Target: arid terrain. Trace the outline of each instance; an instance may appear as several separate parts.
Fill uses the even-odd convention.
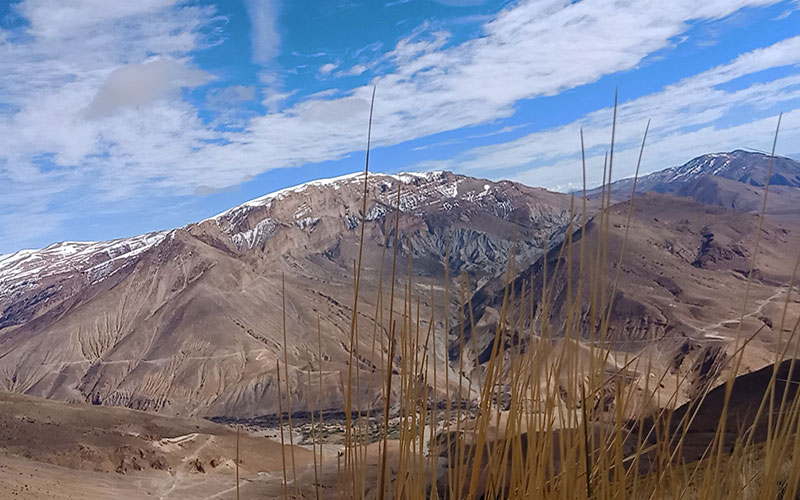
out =
[[[0,498],[102,499],[107,498],[231,498],[235,487],[236,430],[201,419],[168,417],[126,409],[50,401],[23,395],[3,393],[0,398]],[[271,474],[282,477],[282,445],[273,437],[259,437],[243,432],[240,437],[240,471],[243,491],[248,491],[248,483]],[[295,446],[295,459],[301,466],[311,461],[311,452]]]
[[[563,336],[568,288],[577,291],[580,279],[588,284],[590,264],[585,264],[583,276],[578,256],[583,239],[587,249],[596,249],[604,241],[611,263],[605,277],[605,300],[614,292],[612,304],[604,309],[608,316],[607,338],[598,339],[602,316],[599,312],[592,326],[589,287],[583,290],[581,322],[577,328],[579,343],[612,349],[617,369],[634,357],[641,359],[632,369],[638,372],[640,382],[647,379],[648,372],[672,374],[664,383],[664,394],[673,394],[676,380],[686,378],[680,400],[696,395],[705,383],[714,383],[735,350],[737,337],[758,334],[748,345],[741,367],[744,373],[774,362],[775,354],[786,348],[785,342],[800,317],[800,295],[789,291],[800,242],[800,224],[765,220],[759,244],[759,252],[749,289],[747,285],[759,216],[740,212],[655,193],[647,193],[637,199],[628,225],[628,203],[622,202],[612,206],[605,224],[599,217],[590,220],[581,239],[579,230],[573,243],[573,259],[568,263],[567,253],[554,249],[549,252],[546,266],[539,260],[514,277],[515,307],[519,309],[521,301],[532,302],[533,315],[516,319],[516,328],[508,333],[507,344],[527,349],[533,331],[540,332],[543,313],[552,337]],[[478,359],[487,359],[504,296],[504,279],[500,277],[485,286],[472,297]],[[551,290],[546,314],[541,307],[541,291],[545,278]],[[618,279],[615,265],[625,245]],[[470,356],[473,344],[468,338],[465,355]],[[595,253],[584,257],[591,264]],[[454,340],[450,351],[455,354],[457,345]]]
[[[276,415],[292,413],[301,427],[310,410],[340,415],[359,410],[382,415],[386,377],[409,366],[426,373],[423,400],[443,404],[444,394],[455,394],[460,371],[471,384],[458,390],[467,409],[476,402],[486,373],[514,371],[513,353],[531,352],[556,365],[563,349],[575,347],[583,360],[597,347],[608,350],[603,369],[639,395],[654,389],[655,397],[620,413],[676,407],[722,383],[744,341],[739,374],[757,371],[795,353],[795,343],[788,343],[800,320],[800,298],[795,281],[800,243],[800,164],[784,157],[775,162],[765,217],[758,215],[766,188],[765,155],[737,151],[706,156],[640,179],[631,209],[632,180],[614,182],[609,190],[590,191],[588,200],[505,181],[495,182],[445,172],[368,176],[365,190],[363,173],[314,182],[276,192],[183,228],[110,242],[66,242],[0,257],[0,498],[235,498],[236,431],[222,423],[270,422],[259,430],[251,426],[241,434],[241,486],[247,498],[280,496],[284,461],[293,452],[301,484],[313,483],[312,455],[306,445],[282,448],[274,430]],[[336,489],[336,446],[332,446],[321,483]],[[394,385],[386,418],[394,418],[403,410]],[[507,353],[498,369],[490,366],[498,339]],[[705,405],[696,426],[708,425],[713,406]],[[380,459],[375,443],[363,453],[366,463]],[[417,339],[395,339],[400,324]],[[746,395],[736,393],[745,414],[752,414]],[[514,388],[497,387],[500,400]]]
[[[185,228],[131,240],[94,244],[59,243],[41,251],[24,251],[0,261],[0,383],[1,389],[56,399],[126,407],[184,416],[254,416],[276,412],[275,369],[287,349],[293,411],[309,410],[305,369],[323,370],[325,409],[344,409],[340,375],[350,359],[349,339],[353,302],[353,270],[360,240],[363,175],[341,179],[313,183],[267,196]],[[429,295],[432,284],[443,302],[444,257],[449,253],[452,275],[467,271],[477,285],[505,272],[508,253],[517,238],[518,260],[531,263],[562,235],[569,218],[569,196],[506,182],[494,183],[447,173],[393,176],[375,175],[369,181],[358,327],[361,334],[357,360],[367,366],[373,346],[374,314],[380,280],[391,280],[395,222],[399,223],[397,281],[406,281],[409,252],[414,257],[415,294]],[[373,404],[381,384],[364,383],[363,405]],[[284,277],[288,345],[284,346],[282,281]],[[401,186],[399,222],[394,208]],[[376,334],[386,337],[384,324]]]
[[[0,494],[2,498],[101,500],[111,498],[150,499],[236,499],[236,474],[237,438],[235,430],[203,420],[161,416],[132,410],[56,402],[33,397],[5,393],[0,398]],[[316,498],[317,484],[321,495],[334,494],[340,490],[341,458],[335,451],[324,451],[321,463],[314,464],[313,446],[281,447],[276,434],[250,433],[243,431],[239,438],[239,498],[279,498],[283,496],[283,465],[287,467],[290,498]],[[741,438],[740,429],[750,429],[746,435],[759,445],[767,436],[768,412],[759,412],[759,404],[773,374],[773,365],[737,378],[726,419],[731,431],[724,441],[726,449],[731,449]],[[672,445],[686,462],[698,460],[705,453],[718,424],[723,404],[725,388],[721,386],[711,390],[700,405],[682,405],[672,413],[668,425],[671,434],[684,436],[685,446]],[[664,418],[656,413],[653,418],[631,423],[624,445],[627,454],[638,447],[650,450],[639,456],[638,473],[651,473],[657,466],[657,458],[649,445],[657,443],[656,424]],[[366,498],[374,498],[380,462],[379,443],[367,446],[363,459]],[[774,372],[778,382],[774,389],[779,396],[785,393],[790,401],[795,399],[800,373],[786,360]],[[433,474],[443,491],[448,485],[446,438],[440,434],[440,457],[435,461]],[[398,441],[390,440],[387,445],[389,484],[393,484],[398,465]],[[530,443],[538,439],[535,432],[527,429],[522,435],[523,442]],[[601,435],[605,426],[597,423],[593,432]],[[681,433],[688,417],[692,420]]]

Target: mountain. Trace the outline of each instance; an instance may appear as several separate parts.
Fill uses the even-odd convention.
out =
[[[513,292],[509,311],[528,311],[521,317],[514,316],[514,327],[506,330],[502,338],[504,346],[526,350],[537,346],[541,351],[542,324],[548,325],[547,337],[564,337],[567,308],[577,301],[580,311],[579,345],[590,346],[601,335],[600,319],[613,294],[613,304],[608,317],[608,338],[598,344],[615,352],[611,359],[619,370],[634,355],[645,361],[628,369],[634,382],[645,384],[650,373],[670,373],[661,386],[667,398],[673,393],[678,376],[685,377],[681,390],[682,397],[689,398],[717,376],[735,350],[737,334],[748,337],[758,332],[745,350],[742,373],[775,361],[775,347],[782,336],[787,339],[800,316],[800,299],[795,291],[787,298],[800,243],[800,221],[764,220],[758,254],[749,289],[747,283],[760,216],[657,193],[646,193],[637,199],[628,225],[628,202],[622,202],[588,220],[584,234],[579,228],[572,237],[572,260],[560,245],[552,248],[544,259],[522,268],[511,282]],[[500,277],[488,282],[472,296],[475,330],[467,329],[464,356],[480,371],[492,349],[506,290],[506,278]],[[550,298],[546,308],[542,304],[542,283],[547,283]],[[454,340],[449,351],[452,360],[458,359],[460,348]],[[586,251],[585,266],[580,265],[580,249]],[[591,303],[597,305],[595,319],[592,324]],[[747,301],[741,326],[740,322],[746,295]],[[608,257],[598,259],[598,248]],[[466,314],[462,321],[469,325],[472,321]]]
[[[25,322],[35,316],[36,312],[48,304],[53,295],[65,296],[75,294],[81,287],[101,282],[121,269],[128,267],[138,256],[159,243],[168,236],[169,232],[157,232],[135,237],[104,242],[66,242],[56,243],[40,250],[23,250],[16,253],[0,256],[0,297],[14,300],[4,307],[0,316],[0,328]]]
[[[763,192],[763,156],[737,152],[709,156],[661,174],[644,177],[628,229],[627,202],[598,213],[592,200],[584,233],[576,216],[569,232],[571,196],[504,181],[494,182],[446,172],[368,176],[366,211],[362,211],[364,176],[359,174],[312,182],[275,192],[184,228],[106,242],[57,244],[0,257],[0,390],[62,400],[158,411],[169,415],[244,418],[275,414],[278,409],[277,364],[286,376],[292,411],[308,411],[319,396],[324,409],[340,413],[347,408],[345,392],[352,358],[359,380],[351,408],[381,408],[384,366],[376,361],[388,356],[390,287],[395,274],[394,320],[425,333],[434,314],[429,361],[456,381],[459,356],[464,356],[467,371],[481,372],[490,353],[508,278],[513,283],[512,310],[521,311],[524,290],[532,289],[532,318],[520,317],[503,342],[528,348],[544,318],[552,336],[563,335],[569,293],[579,290],[579,259],[568,260],[563,242],[572,242],[573,256],[584,243],[592,256],[602,247],[604,260],[592,260],[583,268],[585,284],[598,279],[600,293],[593,298],[583,286],[580,344],[591,345],[591,302],[614,299],[609,321],[613,351],[651,359],[654,369],[687,375],[686,397],[711,382],[732,351],[744,300],[758,217],[722,203],[699,203],[666,186],[730,183]],[[752,370],[771,362],[778,337],[800,314],[797,295],[786,298],[800,236],[796,217],[767,218],[741,331],[761,333],[749,345],[744,366]],[[773,174],[782,176],[773,192],[795,194],[792,160],[779,160]],[[553,282],[548,307],[541,307],[542,285]],[[355,266],[362,259],[357,302],[354,298]],[[514,274],[506,276],[509,254],[514,253]],[[739,180],[732,174],[748,159]],[[461,301],[472,303],[473,318]],[[467,337],[461,352],[461,325]],[[623,180],[611,192],[625,191]]]
[[[509,252],[516,248],[516,261],[529,265],[560,240],[569,221],[570,197],[505,181],[494,182],[443,172],[421,174],[369,175],[366,212],[362,213],[364,174],[312,182],[266,195],[206,220],[175,230],[100,243],[59,243],[41,250],[16,252],[0,261],[0,390],[67,401],[120,406],[177,415],[246,417],[277,412],[276,364],[287,370],[292,411],[307,411],[320,391],[308,384],[308,371],[323,375],[322,405],[329,410],[345,408],[343,389],[351,356],[361,369],[360,392],[353,405],[380,405],[381,373],[369,363],[373,349],[386,349],[386,323],[374,323],[375,312],[387,310],[395,235],[398,242],[397,295],[408,282],[409,256],[413,259],[411,280],[413,296],[434,297],[438,330],[443,330],[444,272],[447,251],[453,287],[450,311],[458,309],[458,273],[465,272],[473,283],[483,284],[504,273]],[[357,321],[357,352],[349,353],[355,269],[362,228],[364,243]],[[433,341],[444,354],[446,340],[442,334]],[[425,300],[422,318],[434,306]],[[433,360],[446,367],[443,353]],[[288,344],[284,345],[284,310]],[[399,207],[398,234],[393,234]]]
[[[767,206],[768,212],[774,214],[797,214],[800,198],[800,163],[791,159],[778,156],[774,158],[771,176],[769,176],[770,155],[759,153],[737,150],[727,153],[708,154],[696,158],[681,166],[670,168],[640,177],[637,183],[637,194],[652,192],[688,197],[705,204],[721,206],[742,211],[761,211],[765,187],[768,179],[770,187]],[[633,187],[633,179],[624,179],[611,183],[612,200],[620,201],[629,198]],[[601,187],[587,193],[593,198],[601,196]]]

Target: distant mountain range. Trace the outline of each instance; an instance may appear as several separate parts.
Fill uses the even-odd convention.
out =
[[[206,220],[178,229],[108,242],[66,243],[0,256],[0,390],[75,402],[111,405],[182,415],[249,417],[277,412],[276,365],[287,357],[292,411],[307,411],[318,389],[309,389],[306,372],[322,373],[324,408],[341,411],[346,406],[342,385],[351,356],[361,369],[360,394],[355,401],[364,408],[381,407],[382,373],[370,360],[387,356],[388,306],[395,241],[398,250],[396,311],[410,279],[414,301],[420,298],[420,329],[426,332],[431,309],[436,313],[430,361],[457,378],[458,357],[464,356],[466,372],[478,376],[492,342],[511,253],[515,253],[513,282],[519,291],[534,282],[534,322],[521,317],[519,327],[535,331],[542,315],[540,282],[558,272],[548,316],[556,337],[563,325],[566,296],[580,273],[558,262],[563,241],[608,242],[608,283],[612,283],[627,224],[627,203],[611,207],[606,222],[597,212],[599,191],[593,191],[584,234],[579,216],[570,217],[571,196],[506,181],[496,182],[443,172],[368,176],[366,212],[362,211],[364,174],[311,182],[261,197]],[[740,212],[758,210],[766,179],[767,156],[737,151],[700,157],[689,163],[641,178],[613,313],[614,349],[632,354],[649,350],[658,365],[687,375],[694,386],[713,376],[713,367],[727,355],[738,321],[758,217]],[[769,361],[800,237],[797,214],[800,200],[800,164],[780,157],[772,170],[770,212],[781,216],[766,222],[744,327],[764,330],[744,364],[756,369]],[[354,269],[363,228],[364,240],[357,323],[357,352],[350,353]],[[612,199],[622,201],[630,194],[631,180],[621,180],[611,185]],[[463,297],[473,303],[475,329],[461,304],[462,271],[470,284]],[[800,306],[794,294],[789,319],[800,316]],[[451,279],[445,308],[445,267]],[[461,353],[461,326],[470,338]],[[583,315],[583,332],[595,329]],[[509,346],[529,336],[509,337]],[[288,325],[284,346],[283,311]]]
[[[770,156],[766,154],[736,150],[732,152],[703,155],[692,160],[681,166],[668,168],[639,178],[637,184],[637,194],[652,192],[688,197],[705,204],[721,206],[743,211],[760,211],[762,204],[764,187],[769,179],[770,193],[766,210],[774,214],[791,214],[799,212],[798,205],[800,185],[800,163],[791,159],[779,156],[774,158],[771,176],[769,176]],[[618,200],[630,198],[634,180],[630,178],[611,183],[612,199]],[[588,193],[593,198],[600,197],[602,188],[596,188]]]

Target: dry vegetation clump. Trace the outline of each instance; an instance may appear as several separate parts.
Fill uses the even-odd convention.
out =
[[[317,402],[307,433],[314,451],[314,467],[294,468],[292,457],[284,456],[284,478],[275,495],[284,498],[392,499],[396,498],[503,499],[647,499],[800,498],[800,398],[795,397],[800,378],[800,363],[795,363],[798,325],[781,325],[774,365],[738,377],[741,360],[749,342],[760,332],[739,331],[722,380],[704,386],[687,402],[682,397],[691,380],[669,380],[674,394],[664,396],[665,379],[677,376],[633,352],[613,351],[609,324],[625,246],[612,262],[603,237],[591,248],[581,236],[588,218],[585,199],[573,204],[571,222],[559,251],[569,271],[577,261],[580,277],[575,287],[568,278],[564,324],[549,324],[546,312],[552,301],[553,280],[514,286],[513,250],[509,261],[503,305],[488,361],[480,365],[463,355],[473,324],[466,275],[451,281],[448,268],[442,288],[419,298],[411,278],[412,259],[401,263],[396,239],[386,265],[391,265],[391,281],[379,290],[371,353],[357,353],[360,333],[353,319],[350,334],[350,369],[342,381],[347,399],[343,450],[334,458],[322,452],[322,409]],[[367,372],[383,374],[381,410],[376,416],[358,397]],[[441,350],[442,336],[458,332],[459,354],[454,360]],[[611,201],[604,191],[595,222],[607,231]],[[454,326],[447,308],[453,293],[459,294],[462,320]],[[355,264],[353,317],[357,317],[361,256]],[[611,182],[614,157],[613,134],[604,174],[604,186]],[[430,316],[422,322],[420,302],[428,303]],[[750,269],[755,268],[759,242],[756,238]],[[307,384],[322,386],[309,369]],[[607,282],[609,266],[617,271],[612,282]],[[437,324],[436,311],[445,309],[443,320]],[[407,281],[400,277],[408,267]]]

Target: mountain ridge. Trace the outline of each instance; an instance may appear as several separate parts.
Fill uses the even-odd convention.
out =
[[[362,215],[363,173],[337,180],[307,184],[261,197],[205,220],[155,236],[133,249],[126,245],[115,254],[93,244],[52,246],[53,269],[43,271],[41,259],[24,253],[28,268],[0,269],[0,311],[0,389],[71,401],[80,401],[180,414],[246,416],[276,412],[275,363],[288,358],[287,376],[294,410],[307,410],[310,399],[302,371],[307,366],[324,372],[325,407],[342,409],[344,398],[338,374],[345,370],[350,356],[349,329],[353,301],[352,270],[359,246],[361,224],[365,224],[364,257],[359,310],[375,311],[380,279],[389,282],[389,267],[380,256],[397,241],[401,259],[414,258],[414,281],[442,279],[446,253],[450,252],[453,277],[464,271],[479,283],[504,272],[508,252],[515,248],[520,262],[532,262],[559,237],[569,218],[569,196],[504,181],[494,182],[444,172],[402,176],[376,175],[369,176],[367,213]],[[378,404],[379,374],[364,374],[364,378],[376,377],[356,399],[365,405]],[[284,279],[286,308],[293,332],[284,346],[281,323]],[[357,328],[370,333],[376,328],[369,316],[358,314]],[[99,281],[89,271],[106,260],[113,263]],[[317,317],[323,319],[322,358],[317,357]],[[78,265],[65,265],[62,253],[81,259]],[[413,294],[429,295],[427,285],[418,284]],[[366,338],[358,348],[369,353],[371,345]],[[81,253],[100,248],[100,256]],[[393,234],[396,217],[400,233]],[[400,186],[400,206],[395,207]]]
[[[391,256],[396,249],[400,263],[395,285],[420,301],[422,330],[435,311],[434,331],[444,332],[446,314],[452,330],[434,337],[433,363],[459,377],[450,362],[459,332],[460,294],[476,303],[480,352],[465,352],[478,371],[502,292],[509,255],[515,256],[515,283],[542,283],[542,255],[555,270],[560,244],[578,231],[580,219],[571,213],[572,196],[507,181],[490,181],[447,172],[368,175],[366,213],[362,213],[365,175],[361,172],[307,183],[273,192],[181,228],[102,243],[59,243],[38,251],[23,251],[0,260],[0,389],[56,399],[111,405],[183,415],[249,417],[277,412],[276,364],[284,365],[293,411],[308,411],[312,399],[304,371],[318,371],[323,379],[323,408],[342,411],[346,397],[340,378],[355,358],[365,379],[352,404],[367,408],[381,407],[382,375],[367,355],[383,338],[377,357],[385,357],[389,326],[377,320],[387,308]],[[625,276],[613,325],[628,350],[647,342],[663,364],[711,379],[695,363],[723,358],[731,315],[730,304],[740,299],[738,287],[747,268],[748,250],[736,241],[752,237],[754,215],[674,197],[675,193],[648,193],[634,203],[634,229],[628,251],[640,260],[622,263]],[[776,282],[786,277],[782,264],[798,233],[791,218],[766,224],[761,253],[772,263],[757,270],[752,297],[761,303],[748,319],[748,327],[774,322],[774,302],[783,295]],[[609,210],[611,250],[620,246],[628,206],[625,202]],[[599,243],[596,201],[590,201],[586,237],[591,244]],[[358,300],[359,313],[354,324],[363,337],[351,346],[352,305]],[[353,274],[364,249],[359,296],[354,298]],[[713,305],[701,291],[726,283]],[[672,262],[684,275],[664,275],[663,262]],[[749,361],[754,368],[768,357],[766,346]],[[444,275],[450,274],[449,304],[445,304]],[[559,325],[559,303],[553,303],[553,325]],[[283,342],[283,310],[291,330]],[[780,185],[794,198],[798,188]]]
[[[636,188],[637,195],[651,191],[679,196],[686,196],[705,204],[723,206],[741,211],[759,211],[762,206],[765,188],[769,179],[770,194],[767,200],[767,212],[775,214],[797,214],[797,200],[800,195],[800,162],[777,155],[770,161],[771,155],[738,149],[727,153],[711,153],[697,157],[679,166],[671,167],[638,177]],[[629,199],[633,188],[633,177],[611,182],[610,189],[612,200],[617,201]],[[595,200],[602,196],[603,188],[597,187],[587,192],[587,196]],[[770,162],[772,171],[768,180]]]

